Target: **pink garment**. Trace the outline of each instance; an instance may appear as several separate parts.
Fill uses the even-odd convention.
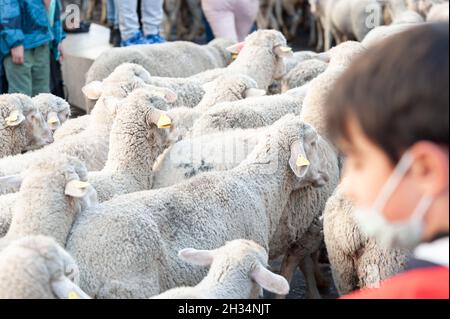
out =
[[[259,0],[202,0],[202,7],[206,17],[211,26],[215,36],[218,38],[226,38],[235,41],[243,42],[251,30],[256,20],[259,9]]]

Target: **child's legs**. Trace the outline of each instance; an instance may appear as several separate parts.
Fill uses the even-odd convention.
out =
[[[127,40],[133,37],[137,31],[139,33],[140,28],[137,11],[137,0],[129,0],[125,1],[117,1],[118,6],[116,9],[119,13],[119,22],[121,35],[123,40]]]
[[[237,42],[238,38],[236,31],[235,24],[235,16],[232,10],[232,0],[203,0],[202,5],[204,13],[213,31],[216,38],[226,38]]]
[[[159,34],[161,24],[163,17],[163,0],[142,0],[141,7],[142,13],[142,17],[143,31],[145,36]]]
[[[42,93],[50,93],[50,53],[49,46],[50,45],[46,44],[39,47],[35,48],[33,53],[34,55],[33,63],[31,71],[32,81],[32,96]]]
[[[24,64],[20,65],[13,63],[12,60],[11,55],[7,56],[4,60],[4,69],[8,83],[8,93],[21,93],[32,97],[32,78],[31,74],[32,64],[32,57],[31,50],[25,50]]]
[[[235,1],[236,3],[234,12],[235,12],[236,29],[239,41],[244,41],[247,36],[250,32],[256,20],[259,9],[259,0],[247,0],[245,1]]]
[[[107,21],[110,25],[114,25],[116,21],[115,22],[116,13],[115,4],[115,0],[107,0]]]

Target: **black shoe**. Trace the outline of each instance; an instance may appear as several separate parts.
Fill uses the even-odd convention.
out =
[[[80,24],[79,28],[67,28],[66,23],[63,23],[65,33],[88,33],[90,30],[91,23],[87,21],[81,21]]]
[[[114,47],[120,47],[121,45],[121,37],[120,30],[117,28],[111,27],[110,30],[110,36],[109,43]]]

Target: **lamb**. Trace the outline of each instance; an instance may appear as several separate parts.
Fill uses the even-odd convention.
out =
[[[41,235],[53,237],[57,243],[64,247],[70,230],[74,221],[81,211],[97,203],[97,195],[95,189],[87,181],[87,172],[85,167],[77,158],[62,156],[56,157],[45,157],[32,165],[25,176],[12,211],[12,221],[7,233],[0,241],[0,250],[15,240],[28,236]]]
[[[184,249],[179,252],[180,258],[193,265],[204,266],[211,266],[208,274],[196,287],[186,287],[176,288],[165,292],[152,299],[257,299],[262,287],[269,291],[284,295],[287,295],[289,291],[289,285],[284,278],[271,272],[266,268],[268,264],[268,255],[264,248],[252,241],[246,240],[235,240],[228,243],[224,246],[214,250],[198,250],[191,248]]]
[[[13,242],[0,252],[0,299],[90,299],[77,285],[79,275],[79,271],[73,258],[59,245],[51,238],[43,236],[29,236]]]
[[[50,127],[53,132],[57,130],[60,126],[68,120],[71,114],[70,105],[63,99],[52,94],[43,93],[36,96],[32,99],[36,105],[38,109],[43,115]]]
[[[380,281],[389,277],[403,270],[406,264],[410,252],[399,250],[388,250],[384,249],[377,244],[374,239],[367,238],[362,234],[353,218],[353,206],[351,202],[345,198],[341,185],[327,203],[324,213],[324,235],[334,280],[339,293],[343,295],[351,292],[357,289],[376,286]]]
[[[50,129],[43,116],[38,110],[30,98],[21,94],[5,94],[0,96],[0,158],[15,155],[24,152],[40,148],[53,142],[53,138]]]
[[[292,94],[283,94],[264,97],[256,97],[251,99],[228,103],[215,104],[214,108],[209,111],[197,120],[192,129],[189,136],[193,137],[197,137],[215,132],[224,131],[239,128],[243,129],[263,127],[272,124],[287,114],[292,113],[299,114],[301,110],[303,102],[303,97]]]
[[[285,93],[289,90],[295,88],[300,87],[308,83],[326,70],[328,64],[320,60],[316,59],[311,59],[300,63],[294,68],[283,78],[281,91]]]
[[[111,133],[108,160],[103,170],[98,172],[89,172],[88,177],[89,183],[96,189],[99,202],[106,201],[118,195],[151,189],[153,181],[152,167],[156,159],[170,143],[167,132],[163,129],[163,125],[169,126],[171,122],[166,113],[153,107],[152,102],[153,95],[140,88],[132,93],[118,112]],[[12,217],[13,204],[19,200],[19,194],[9,194],[5,196],[0,196],[0,217],[2,221],[0,227],[6,230]],[[163,123],[166,119],[169,123]],[[0,230],[0,236],[4,235]]]
[[[240,166],[230,171],[206,173],[184,183],[163,189],[124,195],[85,211],[73,225],[66,248],[79,264],[81,272],[81,286],[88,294],[100,298],[147,298],[181,285],[197,285],[206,274],[204,270],[182,264],[177,258],[177,251],[187,246],[205,249],[214,249],[237,237],[253,240],[267,249],[279,222],[281,214],[292,191],[306,187],[321,187],[329,178],[322,170],[321,156],[323,143],[312,128],[303,124],[295,116],[289,115],[274,128]]]
[[[253,33],[248,36],[244,43],[238,44],[228,49],[236,53],[239,52],[237,59],[229,66],[224,70],[228,73],[235,74],[244,74],[256,80],[259,89],[267,90],[274,80],[282,79],[286,72],[285,60],[293,55],[292,49],[288,47],[286,39],[280,32],[272,30],[261,30]]]
[[[122,83],[120,82],[108,87],[109,92],[107,97],[101,97],[91,115],[88,128],[81,133],[58,141],[41,150],[0,160],[0,176],[5,176],[14,175],[20,173],[24,170],[32,163],[41,157],[45,154],[64,154],[76,157],[83,161],[86,165],[89,171],[97,171],[103,169],[107,159],[109,147],[109,141],[110,133],[113,121],[121,104],[121,100],[134,90],[144,85],[141,79],[136,77],[133,80]],[[157,108],[163,110],[167,109],[167,102],[161,99],[157,99],[152,102]]]
[[[117,48],[107,51],[99,56],[94,62],[87,74],[86,84],[96,81],[101,81],[106,78],[113,72],[115,68],[124,63],[133,63],[138,64],[155,76],[166,77],[188,77],[197,73],[211,69],[226,67],[231,61],[231,55],[226,49],[233,44],[230,40],[221,39],[213,41],[207,45],[203,46],[188,42],[182,42],[182,41],[167,43],[160,45],[149,45],[135,46],[127,48]]]

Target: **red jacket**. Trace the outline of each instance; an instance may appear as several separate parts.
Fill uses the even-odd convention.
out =
[[[342,299],[449,299],[449,268],[441,266],[429,267],[431,268],[418,269],[405,272],[390,278],[382,282],[379,288],[364,289],[343,297]]]
[[[358,291],[343,297],[342,299],[449,299],[449,242],[448,237],[426,244],[424,244],[418,247],[415,252],[415,266],[409,267],[411,269],[388,279],[382,282],[379,288],[369,288]]]

